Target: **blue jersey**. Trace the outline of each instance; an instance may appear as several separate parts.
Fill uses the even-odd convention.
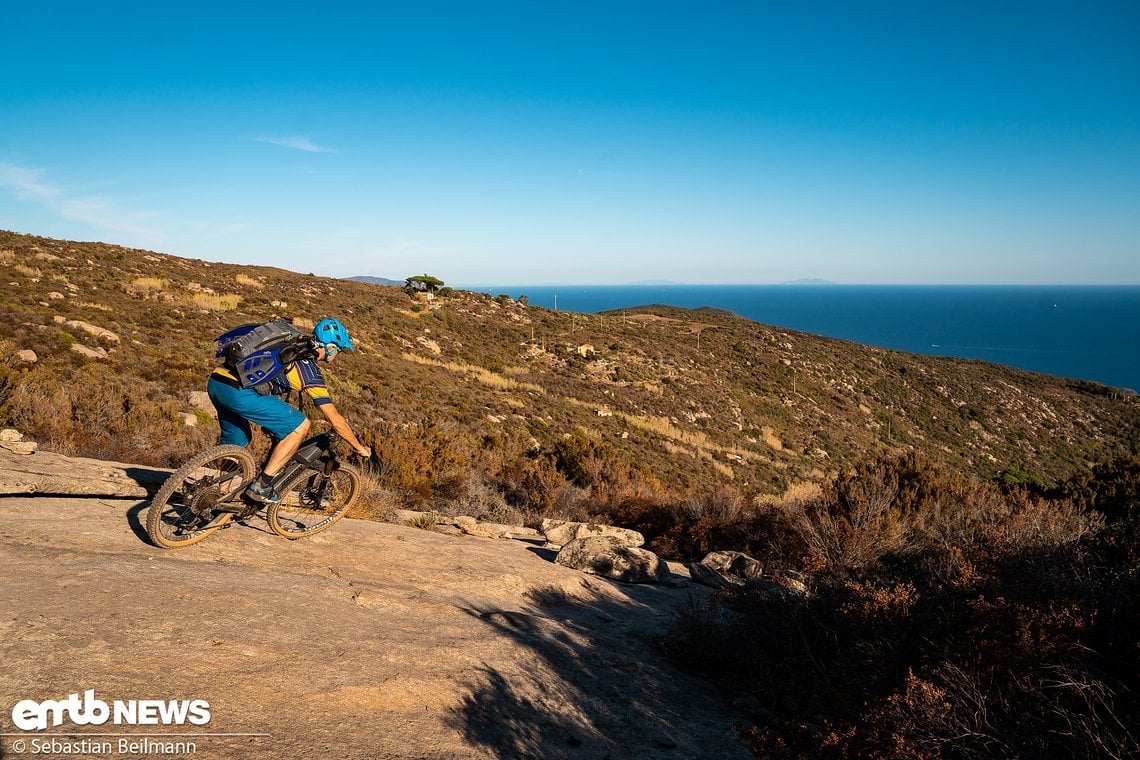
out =
[[[316,361],[309,359],[301,359],[294,363],[270,382],[270,392],[275,395],[284,395],[292,391],[300,391],[308,395],[316,406],[333,403],[322,373]],[[237,381],[237,379],[231,372],[223,367],[215,368],[214,374]]]

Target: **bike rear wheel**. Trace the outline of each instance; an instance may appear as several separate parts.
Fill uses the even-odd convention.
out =
[[[243,447],[235,445],[223,445],[206,450],[193,458],[167,479],[149,506],[146,522],[147,534],[156,545],[167,548],[184,547],[202,540],[232,519],[232,513],[217,511],[218,507],[234,499],[257,474],[257,466],[251,454]]]
[[[267,521],[273,532],[290,539],[295,539],[312,535],[324,530],[345,516],[354,503],[360,491],[360,475],[352,466],[342,465],[328,476],[318,472],[307,472],[281,494],[280,501],[270,504],[267,509]]]

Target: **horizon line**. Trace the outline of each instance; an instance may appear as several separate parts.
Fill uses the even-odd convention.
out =
[[[1094,287],[1140,287],[1140,282],[1112,283],[1108,282],[1082,283],[1069,282],[1031,283],[1006,282],[1000,283],[974,283],[968,282],[946,283],[917,282],[899,283],[873,282],[844,283],[835,282],[723,282],[683,283],[679,282],[657,283],[630,282],[618,283],[584,283],[562,282],[514,283],[457,283],[451,288],[474,289],[544,287],[586,288],[591,287],[628,287],[661,288],[686,287],[792,287],[814,288],[841,287]]]

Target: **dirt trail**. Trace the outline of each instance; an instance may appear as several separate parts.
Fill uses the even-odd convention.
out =
[[[0,726],[13,733],[12,708],[21,699],[47,700],[94,688],[99,699],[204,699],[212,716],[206,727],[152,727],[154,733],[267,734],[263,736],[198,736],[195,757],[396,758],[537,757],[548,758],[747,757],[721,701],[706,684],[678,673],[664,659],[659,641],[675,605],[705,589],[615,585],[553,564],[544,550],[525,542],[447,536],[399,526],[348,519],[315,537],[291,543],[269,533],[262,520],[224,530],[196,546],[166,552],[141,539],[145,501],[6,496],[0,504]],[[142,735],[147,728],[107,725],[97,732]],[[4,737],[0,756],[13,758],[12,737]],[[95,727],[66,725],[59,730],[93,731]]]

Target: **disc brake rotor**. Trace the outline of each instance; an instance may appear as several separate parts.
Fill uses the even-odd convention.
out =
[[[222,490],[216,485],[211,485],[188,494],[187,504],[193,514],[200,516],[208,514],[219,502],[223,495]]]

